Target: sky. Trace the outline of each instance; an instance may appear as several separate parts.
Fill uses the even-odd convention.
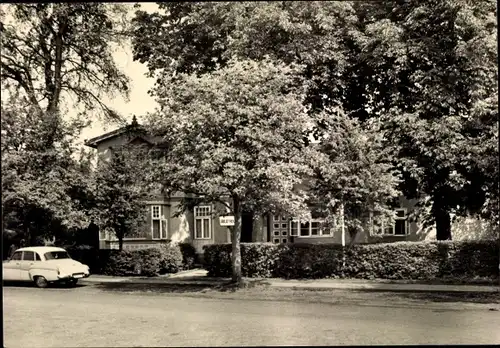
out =
[[[156,104],[154,100],[147,92],[154,85],[154,80],[145,76],[147,70],[146,65],[133,61],[132,48],[128,45],[125,49],[121,49],[115,52],[114,56],[116,64],[127,74],[130,79],[130,94],[128,102],[121,97],[105,100],[105,103],[117,111],[130,122],[134,114],[138,117],[141,115],[154,110]],[[106,132],[119,128],[119,125],[107,124],[94,120],[92,126],[84,129],[80,137],[80,142],[98,136]],[[156,3],[141,3],[142,10],[153,11],[157,9]],[[133,7],[134,3],[128,3],[130,6],[130,15],[132,16],[135,10]]]

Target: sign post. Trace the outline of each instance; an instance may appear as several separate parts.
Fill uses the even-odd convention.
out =
[[[234,216],[220,216],[219,218],[220,226],[234,226],[235,222],[234,220]]]

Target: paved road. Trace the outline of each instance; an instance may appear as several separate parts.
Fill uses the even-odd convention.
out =
[[[4,347],[97,347],[138,346],[235,346],[258,345],[339,345],[400,344],[500,344],[500,312],[483,308],[471,309],[455,309],[448,307],[418,307],[364,306],[353,304],[334,304],[298,302],[263,301],[199,298],[163,293],[106,291],[96,286],[84,286],[71,289],[58,288],[38,289],[30,287],[9,286],[4,288]]]

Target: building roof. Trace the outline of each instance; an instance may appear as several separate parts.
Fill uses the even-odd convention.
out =
[[[99,136],[89,139],[85,140],[84,144],[87,146],[94,148],[97,148],[98,144],[108,139],[110,139],[116,137],[125,133],[127,129],[128,128],[124,127],[105,133]]]
[[[106,140],[114,138],[134,130],[134,129],[138,130],[142,129],[137,121],[135,116],[133,116],[133,119],[130,125],[127,125],[118,129],[108,132],[96,137],[89,139],[85,140],[84,144],[89,147],[96,148],[101,143]],[[146,138],[140,137],[145,140],[149,142]]]

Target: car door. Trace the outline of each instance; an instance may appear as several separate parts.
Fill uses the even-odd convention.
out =
[[[29,271],[32,266],[34,265],[35,261],[35,253],[32,251],[23,251],[22,259],[20,263],[20,280],[25,281],[30,281]]]
[[[16,251],[9,260],[3,263],[3,279],[9,281],[17,281],[21,280],[21,273],[20,269],[22,258],[22,252],[20,251]]]

